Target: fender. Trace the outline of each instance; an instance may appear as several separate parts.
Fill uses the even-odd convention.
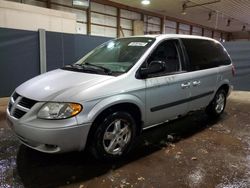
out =
[[[95,120],[98,115],[106,109],[114,105],[124,103],[131,103],[139,107],[141,113],[142,119],[142,121],[145,121],[145,104],[136,96],[129,94],[120,94],[122,95],[118,95],[106,98],[95,105],[92,109],[88,114],[88,121],[89,119],[92,123]]]

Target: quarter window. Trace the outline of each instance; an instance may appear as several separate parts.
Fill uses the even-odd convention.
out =
[[[223,47],[218,43],[213,41],[208,40],[192,39],[182,39],[182,41],[186,49],[187,54],[191,65],[190,70],[192,71],[205,69],[217,67],[221,65],[228,65],[232,62],[231,61]]]

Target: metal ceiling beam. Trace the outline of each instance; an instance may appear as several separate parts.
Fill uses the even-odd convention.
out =
[[[187,5],[187,3],[194,3],[190,1],[185,3],[185,8],[191,8],[201,6],[208,5],[216,3],[221,2],[221,0],[216,0],[212,1],[199,4],[191,5]]]

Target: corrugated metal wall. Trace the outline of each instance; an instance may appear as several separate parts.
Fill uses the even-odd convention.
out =
[[[235,90],[250,91],[250,42],[244,41],[246,42],[240,41],[235,41],[233,42],[226,42],[223,44],[229,53],[232,59],[236,69],[236,75],[233,81],[234,87]]]
[[[10,29],[0,28],[0,97],[10,96],[11,93],[14,89],[16,87],[25,81],[39,74],[40,70],[39,65],[39,41],[38,32]]]

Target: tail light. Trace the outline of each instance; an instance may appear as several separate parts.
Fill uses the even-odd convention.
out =
[[[232,75],[235,76],[236,74],[236,70],[234,65],[232,63]]]

